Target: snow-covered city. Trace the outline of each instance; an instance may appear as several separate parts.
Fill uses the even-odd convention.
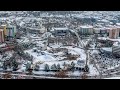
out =
[[[0,79],[120,79],[120,11],[0,11]]]

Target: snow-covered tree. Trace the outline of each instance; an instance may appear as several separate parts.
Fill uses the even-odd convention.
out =
[[[71,62],[71,66],[74,67],[75,65],[75,63],[73,62]]]
[[[35,71],[39,71],[39,67],[40,67],[37,63],[34,68]]]
[[[66,64],[66,62],[64,62],[63,65],[64,67]]]
[[[56,64],[53,64],[51,67],[52,70],[57,70],[57,68]]]
[[[12,63],[13,69],[13,71],[16,71],[18,67],[18,63],[14,60]]]
[[[3,66],[3,70],[6,70],[7,68],[6,62],[4,60]]]
[[[44,70],[48,72],[50,69],[49,70],[49,65],[47,64],[45,64],[45,66]]]
[[[26,71],[27,71],[31,68],[31,64],[29,63],[27,63],[26,66]]]
[[[57,69],[60,70],[61,69],[60,64],[57,64]]]

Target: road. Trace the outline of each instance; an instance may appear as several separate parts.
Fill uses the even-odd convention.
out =
[[[90,57],[90,59],[93,63],[95,67],[99,73],[100,77],[101,80],[102,77],[102,73],[99,69],[96,61],[93,57],[94,56],[89,55]]]

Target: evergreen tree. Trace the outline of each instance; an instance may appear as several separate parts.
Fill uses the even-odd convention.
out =
[[[48,71],[50,70],[48,64],[45,64],[45,71],[49,72]]]
[[[13,71],[16,71],[18,67],[18,63],[15,61],[14,60],[12,64],[13,68]]]
[[[30,63],[27,63],[26,66],[26,71],[28,71],[31,67]]]
[[[35,71],[39,71],[39,66],[40,65],[36,64],[34,69]]]
[[[62,69],[60,68],[60,64],[57,64],[57,70],[58,70]]]
[[[7,68],[6,62],[4,60],[3,66],[3,70],[6,70]]]
[[[56,64],[53,64],[51,67],[52,70],[57,70],[57,68]]]
[[[87,64],[84,69],[84,72],[89,72],[89,68]]]
[[[64,66],[67,64],[64,62],[63,65]]]
[[[74,67],[75,65],[75,63],[73,62],[71,62],[71,66]]]
[[[75,63],[73,62],[71,62],[71,67],[72,71],[74,71]]]

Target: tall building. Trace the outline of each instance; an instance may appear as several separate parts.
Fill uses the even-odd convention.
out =
[[[5,30],[4,31],[4,35],[6,35],[6,25],[1,25],[0,28],[1,29]]]
[[[80,28],[79,33],[85,35],[93,34],[94,33],[93,26],[85,25],[87,26],[80,26]]]
[[[2,29],[0,29],[0,43],[3,43],[5,41],[4,38],[4,30]]]
[[[16,30],[16,26],[7,26],[6,29],[6,34],[4,34],[8,37],[10,37],[14,38],[17,32]]]
[[[113,39],[117,39],[119,36],[119,28],[112,28],[110,29],[109,30],[109,38]]]

